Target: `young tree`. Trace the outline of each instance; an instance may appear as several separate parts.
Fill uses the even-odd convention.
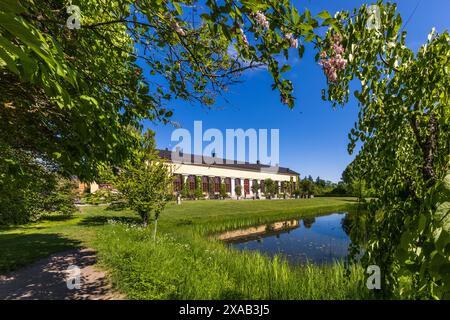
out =
[[[253,181],[252,188],[251,186],[252,191],[255,196],[255,198],[257,198],[258,192],[260,189],[260,183],[259,185],[258,181],[254,180],[256,181]]]
[[[269,178],[264,180],[264,194],[266,198],[271,199],[277,194],[278,190],[277,184],[271,179]]]
[[[226,187],[224,182],[221,178],[220,189],[220,196],[222,199],[226,199],[228,196],[227,192],[226,191]]]
[[[235,188],[235,193],[237,197],[238,201],[239,199],[242,195],[242,186],[240,185],[236,185]]]
[[[281,188],[283,196],[283,199],[286,199],[287,197],[288,182],[286,181],[282,181],[281,184]]]
[[[154,237],[156,237],[157,222],[160,215],[168,202],[172,187],[173,179],[168,166],[162,159],[158,158],[154,150],[155,143],[152,132],[148,131],[143,137],[141,148],[134,159],[121,169],[117,177],[116,184],[117,188],[125,197],[130,208],[137,212],[142,219],[144,227],[147,227],[150,217],[154,215],[155,226]]]
[[[181,195],[183,199],[187,199],[191,198],[191,192],[189,188],[189,183],[188,179],[184,181],[182,181]]]
[[[289,186],[289,193],[292,197],[295,188],[294,187],[294,181],[292,176],[290,177]]]
[[[300,190],[300,178],[297,174],[296,179],[295,188],[296,190]]]
[[[202,178],[200,176],[196,176],[195,181],[196,181],[195,198],[198,199],[202,199],[204,197],[203,194]]]
[[[310,179],[305,177],[300,183],[299,187],[299,191],[303,193],[305,196],[309,196],[313,194],[314,192],[314,183],[310,181]]]

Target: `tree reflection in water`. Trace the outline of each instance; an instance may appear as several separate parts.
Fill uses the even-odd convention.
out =
[[[305,228],[310,229],[315,222],[315,217],[310,217],[308,218],[304,218],[303,221],[303,225],[304,223]]]

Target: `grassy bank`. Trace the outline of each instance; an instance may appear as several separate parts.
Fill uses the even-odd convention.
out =
[[[280,258],[271,259],[256,252],[242,252],[231,249],[208,236],[218,231],[289,218],[299,218],[331,212],[348,210],[355,201],[344,198],[311,199],[260,201],[206,201],[186,202],[179,206],[171,203],[160,219],[157,243],[152,242],[151,226],[146,231],[135,224],[139,221],[130,211],[112,211],[102,207],[86,207],[72,218],[59,221],[46,221],[20,228],[12,228],[0,230],[0,247],[7,243],[6,250],[9,257],[15,256],[14,264],[0,256],[0,269],[9,270],[29,262],[39,256],[61,248],[57,246],[48,247],[55,240],[36,242],[23,249],[19,244],[29,237],[57,237],[60,247],[88,246],[97,249],[101,264],[110,271],[114,284],[130,298],[141,299],[329,299],[367,298],[368,293],[364,285],[364,271],[355,266],[349,280],[344,275],[344,268],[341,263],[327,266],[291,266]],[[34,249],[34,255],[27,254]]]

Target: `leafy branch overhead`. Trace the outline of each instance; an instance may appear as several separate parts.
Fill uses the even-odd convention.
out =
[[[0,68],[1,76],[0,103],[8,107],[0,110],[0,133],[5,142],[15,147],[37,150],[42,156],[58,163],[67,174],[76,174],[83,179],[92,179],[99,163],[119,163],[128,157],[139,142],[133,128],[141,128],[143,120],[169,122],[173,112],[170,107],[171,101],[180,99],[211,107],[215,106],[217,97],[226,91],[228,86],[239,81],[239,77],[245,70],[264,67],[271,73],[273,80],[272,89],[280,91],[282,102],[294,107],[293,84],[281,75],[291,68],[280,62],[295,52],[301,57],[304,51],[304,42],[319,40],[314,31],[320,24],[306,9],[301,15],[288,1],[249,0],[245,1],[225,1],[219,4],[215,1],[106,1],[100,0],[72,1],[81,11],[80,29],[70,29],[65,26],[68,17],[66,1],[43,2],[6,0],[0,3]],[[323,25],[328,25],[333,19],[324,11],[318,18],[324,20]]]

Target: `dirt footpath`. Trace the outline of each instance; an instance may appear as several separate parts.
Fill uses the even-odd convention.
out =
[[[41,260],[29,266],[15,272],[5,275],[0,275],[0,300],[22,299],[35,300],[57,300],[80,299],[109,300],[125,299],[125,296],[112,289],[104,271],[102,271],[95,266],[96,260],[95,251],[91,249],[79,249],[62,252]]]

